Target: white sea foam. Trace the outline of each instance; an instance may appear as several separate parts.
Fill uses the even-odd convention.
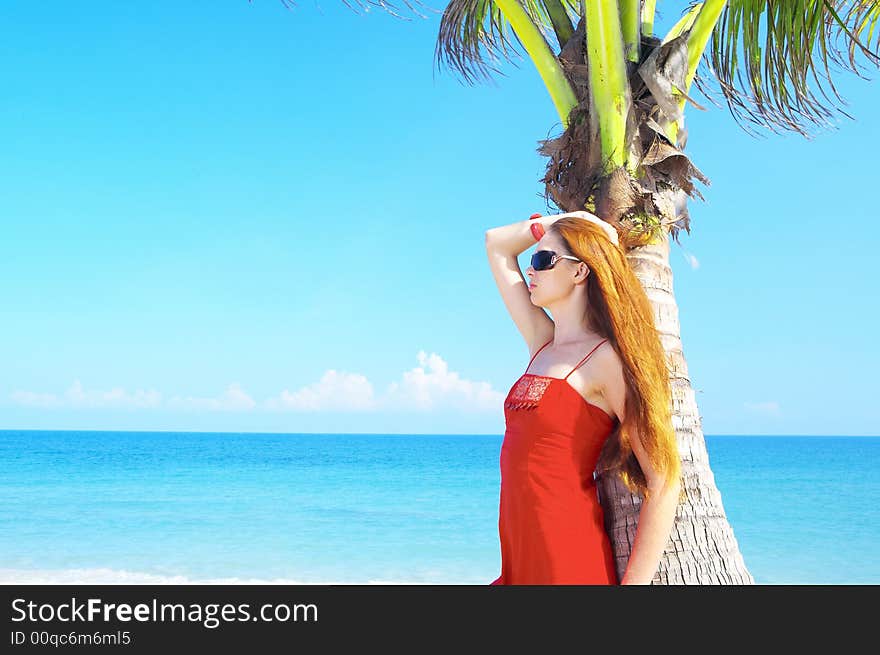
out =
[[[170,585],[348,585],[356,584],[383,585],[408,585],[431,584],[420,582],[405,582],[379,579],[359,581],[346,580],[311,582],[285,578],[264,579],[258,578],[241,578],[237,577],[197,579],[181,575],[164,575],[107,568],[62,569],[22,569],[0,568],[0,584],[7,585],[21,584],[54,585],[62,584],[153,585],[165,584]]]

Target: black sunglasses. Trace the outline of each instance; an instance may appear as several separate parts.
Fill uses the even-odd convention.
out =
[[[576,257],[568,255],[558,255],[556,252],[548,250],[538,250],[531,256],[531,266],[536,271],[548,270],[554,267],[557,262],[561,259],[567,259],[583,263]]]

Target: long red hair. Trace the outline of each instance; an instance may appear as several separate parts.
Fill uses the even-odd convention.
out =
[[[637,434],[653,465],[670,483],[680,479],[681,461],[672,419],[672,401],[667,358],[655,325],[652,305],[624,254],[634,242],[628,240],[627,232],[619,231],[621,245],[614,244],[600,226],[584,218],[566,217],[556,220],[547,229],[560,237],[569,252],[587,264],[590,270],[586,283],[588,300],[587,317],[591,326],[610,342],[622,362],[626,387],[624,420],[607,439],[597,465],[598,472],[615,471],[630,490],[648,499],[649,493],[646,478],[630,444],[630,435]]]

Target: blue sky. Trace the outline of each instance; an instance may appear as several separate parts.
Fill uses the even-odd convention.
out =
[[[301,3],[290,11],[274,0],[201,2],[45,4],[20,1],[3,3],[1,40],[0,273],[0,429],[188,430],[326,432],[503,433],[502,397],[528,364],[528,350],[505,310],[484,257],[484,230],[547,211],[539,181],[546,167],[537,142],[561,130],[553,105],[531,63],[501,64],[506,75],[472,88],[433,64],[439,13],[403,22],[377,9],[359,15],[340,2]],[[878,308],[871,242],[877,221],[875,156],[880,130],[870,119],[880,98],[876,84],[847,73],[835,79],[853,117],[809,140],[795,134],[757,139],[741,131],[724,108],[688,109],[689,156],[713,182],[691,206],[692,230],[670,254],[686,356],[706,434],[880,435]],[[669,26],[680,14],[671,6],[657,23]]]

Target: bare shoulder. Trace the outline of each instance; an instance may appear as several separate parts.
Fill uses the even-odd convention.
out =
[[[603,391],[609,387],[614,387],[619,382],[623,382],[623,372],[624,368],[622,359],[610,341],[605,340],[597,349],[592,357],[595,361],[595,368],[600,376],[599,385]]]
[[[609,341],[604,343],[595,353],[597,377],[597,385],[602,396],[608,406],[621,421],[624,415],[626,392],[626,386],[623,361],[617,351]]]

